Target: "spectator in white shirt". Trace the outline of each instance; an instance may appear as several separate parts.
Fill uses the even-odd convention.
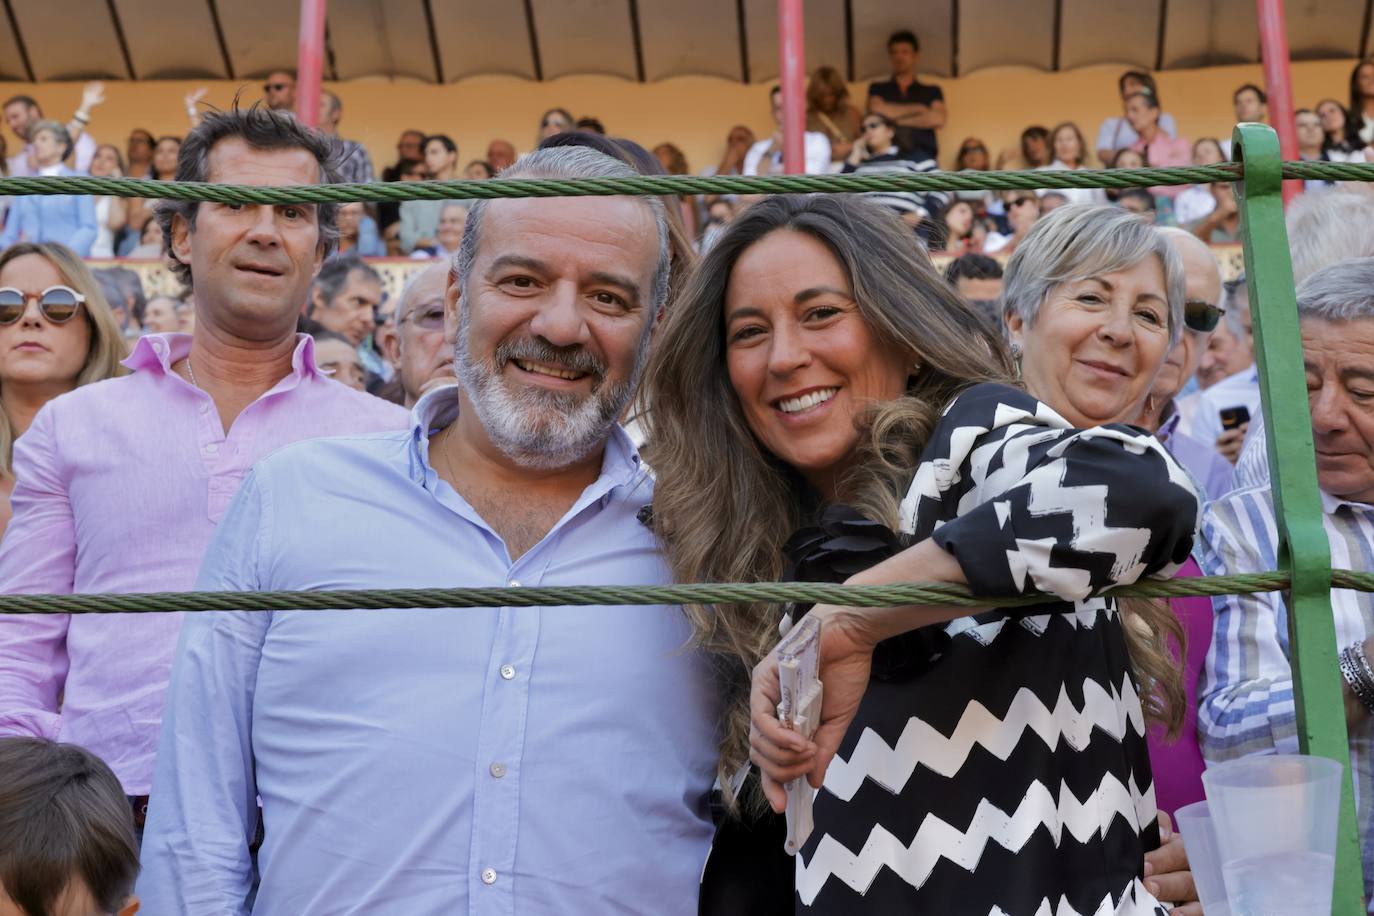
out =
[[[755,143],[744,157],[743,175],[759,175],[784,174],[782,133],[783,113],[782,91],[780,86],[775,86],[770,93],[771,114],[776,128],[771,136]],[[804,132],[804,174],[824,174],[830,172],[831,148],[829,139],[821,132]]]

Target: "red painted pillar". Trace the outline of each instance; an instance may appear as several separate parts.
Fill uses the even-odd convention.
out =
[[[806,112],[805,85],[803,0],[778,0],[780,71],[783,107],[783,141],[784,169],[787,174],[801,174],[805,173],[804,136]]]
[[[1266,84],[1267,100],[1270,121],[1278,136],[1282,158],[1287,161],[1300,159],[1294,120],[1294,106],[1289,70],[1289,53],[1283,0],[1256,0],[1263,69]],[[1283,183],[1283,199],[1286,204],[1302,191],[1302,181],[1288,180]]]
[[[326,12],[326,0],[301,0],[298,49],[296,100],[296,113],[301,122],[313,127],[319,125]]]

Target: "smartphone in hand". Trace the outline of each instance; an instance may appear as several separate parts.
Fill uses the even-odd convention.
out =
[[[1234,407],[1224,408],[1219,412],[1222,430],[1230,430],[1242,426],[1250,421],[1250,415],[1247,406],[1242,405]]]

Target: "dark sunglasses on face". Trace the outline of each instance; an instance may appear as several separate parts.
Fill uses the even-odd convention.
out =
[[[37,295],[29,295],[15,288],[0,288],[0,326],[13,325],[21,319],[25,311],[28,300],[32,298],[38,300],[40,312],[49,323],[61,325],[72,319],[86,300],[83,295],[68,287],[58,285],[47,288]]]
[[[871,130],[885,126],[883,121],[870,121],[862,124],[863,130]]]
[[[1188,329],[1203,333],[1209,333],[1216,329],[1221,317],[1225,314],[1225,310],[1206,301],[1189,299],[1185,301],[1184,320],[1185,325]]]
[[[281,91],[283,91],[289,88],[289,84],[283,83],[265,83],[262,90],[266,93]]]

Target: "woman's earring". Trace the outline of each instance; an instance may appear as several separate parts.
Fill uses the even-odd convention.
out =
[[[1019,359],[1021,355],[1021,346],[1019,342],[1011,342],[1010,347],[1010,352],[1013,359]]]

